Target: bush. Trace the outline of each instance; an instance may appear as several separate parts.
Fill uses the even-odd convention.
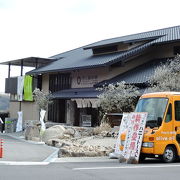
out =
[[[44,92],[44,91],[37,88],[33,91],[33,96],[37,105],[38,105],[39,110],[44,109],[42,110],[47,110],[48,106],[48,104],[52,103],[51,99],[50,101],[51,97],[51,94],[49,93]]]
[[[110,124],[107,122],[101,122],[100,126],[95,127],[93,130],[93,134],[96,135],[100,134],[104,131],[108,131],[108,133],[111,129],[111,128]]]
[[[104,87],[99,89],[104,92],[98,96],[100,102],[100,106],[103,112],[103,113],[118,112],[122,113],[123,112],[130,112],[134,110],[135,104],[136,104],[138,95],[139,95],[138,88],[132,85],[128,85],[124,83],[126,82],[121,82],[114,85],[112,84],[107,85],[109,86],[104,86]]]
[[[178,54],[174,59],[168,60],[166,63],[162,64],[156,68],[154,74],[151,78],[149,82],[150,83],[150,87],[148,90],[148,92],[152,92],[173,91],[180,91],[180,57]]]

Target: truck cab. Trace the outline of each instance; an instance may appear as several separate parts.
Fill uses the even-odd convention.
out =
[[[148,157],[160,157],[163,161],[168,163],[173,162],[180,156],[180,92],[158,92],[156,93],[151,93],[142,95],[139,100],[136,107],[135,112],[147,112],[148,114],[143,139],[141,150],[140,161]],[[126,136],[126,132],[121,133],[121,150],[123,150],[123,146]]]

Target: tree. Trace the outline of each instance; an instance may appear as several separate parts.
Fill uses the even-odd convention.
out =
[[[168,60],[166,63],[162,64],[156,68],[154,74],[151,78],[149,82],[150,84],[150,88],[148,88],[148,92],[152,92],[173,91],[180,91],[180,55],[177,55],[174,59]]]
[[[139,95],[138,88],[132,85],[128,85],[124,82],[121,82],[114,85],[112,84],[107,85],[109,86],[104,86],[104,87],[99,89],[104,92],[98,96],[100,102],[100,106],[103,112],[103,113],[118,112],[122,113],[123,112],[129,112],[134,110],[135,104],[136,104],[138,95]]]
[[[33,94],[35,101],[38,106],[40,116],[39,119],[41,124],[40,135],[42,141],[42,137],[45,131],[46,127],[45,122],[44,124],[44,119],[46,111],[48,107],[48,103],[49,104],[53,101],[49,100],[51,99],[51,94],[44,92],[44,91],[37,88],[33,91]]]
[[[35,101],[38,106],[39,112],[41,109],[46,110],[47,110],[48,106],[48,104],[52,103],[51,98],[51,94],[49,93],[44,92],[44,91],[37,88],[33,91],[33,96]]]

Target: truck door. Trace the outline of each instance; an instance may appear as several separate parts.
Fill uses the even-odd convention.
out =
[[[180,98],[179,100],[175,100],[174,103],[174,113],[175,117],[174,120],[175,118],[174,123],[174,127],[173,127],[175,135],[175,141],[177,144],[179,148],[178,151],[180,154]]]

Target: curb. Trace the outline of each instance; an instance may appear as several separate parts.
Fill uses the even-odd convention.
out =
[[[16,165],[20,166],[24,165],[22,166],[27,165],[29,166],[34,165],[47,165],[51,162],[29,162],[23,161],[21,162],[17,161],[19,162],[13,161],[0,161],[0,165],[11,165],[15,166]]]

